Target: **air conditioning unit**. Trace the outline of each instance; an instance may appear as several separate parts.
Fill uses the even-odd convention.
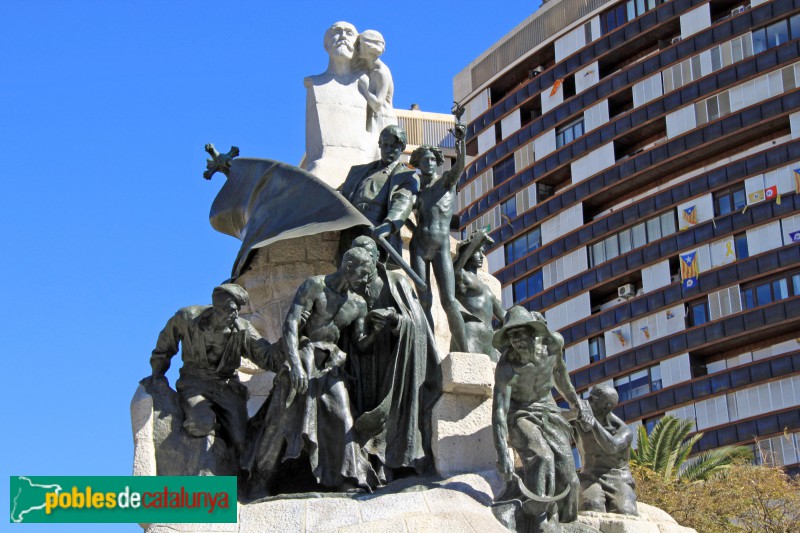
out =
[[[538,66],[531,70],[529,74],[530,78],[532,78],[542,73],[544,69],[542,66]]]
[[[635,297],[635,290],[634,285],[629,283],[618,287],[618,294],[619,298],[628,299]]]
[[[746,9],[746,7],[744,6],[739,6],[731,10],[731,15],[734,16],[744,12]]]
[[[672,44],[674,44],[681,41],[682,38],[679,35],[678,37],[674,37],[671,41]]]

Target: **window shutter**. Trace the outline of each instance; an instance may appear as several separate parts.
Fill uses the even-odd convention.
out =
[[[718,291],[708,295],[709,312],[711,320],[719,319],[722,316],[720,300]]]
[[[708,116],[706,110],[706,102],[702,101],[695,104],[696,121],[698,126],[702,125],[708,122]]]

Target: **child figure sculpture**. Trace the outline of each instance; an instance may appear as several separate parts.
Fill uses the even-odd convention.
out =
[[[420,300],[432,327],[432,295],[430,285],[430,270],[432,265],[438,287],[441,303],[447,317],[451,336],[451,351],[466,351],[468,346],[464,322],[455,295],[455,283],[452,259],[450,253],[450,223],[456,198],[456,183],[464,167],[466,126],[459,122],[453,131],[456,141],[457,158],[453,167],[439,177],[436,172],[437,167],[443,164],[444,158],[440,149],[430,145],[421,145],[411,155],[409,164],[419,170],[420,187],[415,206],[417,221],[410,244],[410,252],[413,270],[428,284],[427,290],[418,290]]]
[[[367,111],[366,132],[381,132],[386,126],[397,123],[392,104],[394,88],[392,76],[390,70],[379,58],[385,50],[385,42],[383,36],[375,30],[366,30],[360,34],[356,40],[355,47],[356,56],[354,59],[358,68],[365,69],[367,76],[359,79],[358,86],[360,92],[368,102]]]

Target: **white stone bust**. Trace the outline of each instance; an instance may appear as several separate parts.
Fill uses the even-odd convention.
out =
[[[397,123],[392,107],[393,83],[389,69],[379,58],[385,48],[385,42],[380,33],[368,29],[360,38],[357,29],[348,22],[340,21],[331,25],[325,32],[323,46],[329,58],[327,68],[323,73],[305,78],[304,82],[307,92],[306,115],[306,153],[300,166],[335,188],[341,185],[352,166],[372,162],[378,158],[378,135],[385,126]]]
[[[326,71],[321,74],[307,77],[304,82],[306,86],[321,84],[333,79],[341,83],[348,84],[359,77],[363,73],[356,71],[354,63],[355,45],[358,37],[358,33],[354,25],[341,21],[333,24],[325,31],[323,46],[329,57],[328,67]]]

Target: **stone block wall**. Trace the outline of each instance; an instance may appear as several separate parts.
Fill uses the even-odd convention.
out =
[[[495,364],[485,354],[457,353],[449,353],[442,362],[443,388],[442,395],[433,410],[433,431],[432,446],[438,473],[443,476],[448,476],[462,472],[473,472],[494,470],[496,461],[496,453],[494,448],[491,424],[492,412],[492,396]]]
[[[325,232],[320,234],[299,238],[280,241],[256,251],[246,271],[234,281],[247,290],[251,299],[249,308],[243,309],[242,313],[267,340],[274,343],[281,337],[282,324],[295,293],[300,284],[311,276],[329,274],[335,271],[335,262],[339,239],[339,232]]]

